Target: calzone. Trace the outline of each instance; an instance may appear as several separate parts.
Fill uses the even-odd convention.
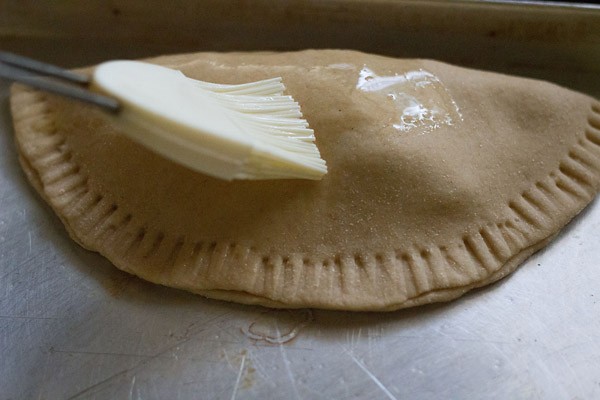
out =
[[[550,83],[463,68],[428,60],[396,59],[350,51],[314,50],[288,53],[203,53],[158,57],[146,61],[181,70],[186,76],[204,81],[234,84],[281,76],[289,94],[297,100],[316,137],[316,143],[329,171],[320,181],[301,180],[223,181],[195,172],[161,156],[126,138],[104,113],[96,108],[20,86],[13,88],[11,104],[20,160],[29,180],[63,222],[72,238],[86,248],[100,253],[120,269],[159,284],[190,291],[212,298],[276,307],[383,311],[454,299],[472,289],[489,284],[509,274],[531,254],[542,247],[595,196],[600,184],[600,103],[587,96]]]

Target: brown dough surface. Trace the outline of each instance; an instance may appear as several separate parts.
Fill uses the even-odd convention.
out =
[[[348,51],[321,50],[290,53],[206,53],[159,57],[149,61],[182,70],[189,77],[212,82],[236,84],[280,75],[313,128],[322,157],[327,161],[329,172],[322,181],[291,180],[223,182],[187,169],[150,152],[117,132],[99,110],[19,86],[13,90],[11,104],[21,162],[31,182],[61,218],[72,237],[84,247],[102,253],[119,268],[153,282],[192,291],[208,297],[276,307],[309,307],[355,310],[390,310],[456,298],[469,290],[496,281],[513,271],[523,260],[546,243],[593,198],[600,185],[600,104],[591,98],[549,83],[460,68],[429,60],[401,60]],[[414,71],[426,71],[436,78],[424,89],[413,85],[410,90],[429,92],[453,119],[434,128],[420,126],[404,131],[395,126],[402,111],[386,91],[361,91],[356,85],[366,68],[379,76],[396,77]]]

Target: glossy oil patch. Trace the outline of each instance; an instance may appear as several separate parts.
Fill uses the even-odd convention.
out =
[[[461,112],[456,102],[437,76],[423,69],[412,70],[405,73],[388,76],[380,76],[365,65],[360,71],[356,86],[360,91],[380,93],[394,103],[398,116],[392,126],[399,131],[404,132],[419,129],[422,133],[426,133],[445,125],[452,125],[462,120]]]

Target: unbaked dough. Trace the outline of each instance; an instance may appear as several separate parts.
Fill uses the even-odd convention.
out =
[[[462,68],[428,60],[402,60],[349,51],[315,50],[289,53],[204,53],[159,57],[147,61],[178,69],[191,78],[218,83],[240,83],[280,76],[314,130],[318,147],[330,170],[322,181],[293,180],[225,182],[194,172],[149,151],[120,134],[101,110],[19,86],[14,88],[11,103],[21,162],[30,181],[63,221],[73,239],[85,247],[101,253],[121,269],[149,281],[202,294],[208,297],[275,307],[309,307],[352,310],[390,310],[451,299],[506,276],[532,253],[543,246],[594,197],[600,185],[600,104],[592,98],[549,83]]]

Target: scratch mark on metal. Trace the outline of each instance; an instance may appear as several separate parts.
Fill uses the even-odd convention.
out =
[[[435,327],[434,330],[436,332],[445,338],[448,339],[453,348],[457,348],[458,347],[457,342],[465,341],[458,338],[454,338],[454,337],[446,333],[441,329],[439,327]]]
[[[20,316],[4,315],[0,315],[0,318],[13,319],[19,319],[38,320],[59,320],[63,318],[55,317],[44,317],[24,316]]]
[[[226,350],[223,350],[223,354],[226,361],[229,367],[233,369],[234,368],[232,363],[231,362],[231,361]]]
[[[228,337],[232,339],[230,341],[226,341],[221,338],[219,338],[219,343],[233,343],[237,344],[241,343],[238,336],[232,333],[232,332],[229,326],[225,327],[224,327],[220,325],[215,325],[214,327],[221,333],[225,334]]]
[[[194,333],[185,339],[178,342],[161,350],[155,354],[147,358],[145,357],[138,363],[132,367],[119,372],[101,381],[86,388],[67,399],[68,400],[73,400],[91,392],[102,387],[115,379],[132,372],[142,369],[152,361],[159,358],[169,351],[177,347],[190,341],[203,332],[204,328],[198,332]],[[208,323],[217,320],[230,313],[229,311],[216,316],[204,322]]]
[[[136,376],[134,375],[131,381],[130,389],[129,394],[129,400],[132,400],[133,398],[133,394],[135,386]]]
[[[446,337],[452,340],[452,341],[470,343],[470,342],[492,344],[511,345],[513,342],[506,340],[505,341],[499,340],[489,340],[485,338],[481,337],[473,338],[458,338],[443,334]],[[424,335],[417,335],[395,334],[386,335],[386,338],[412,339],[434,339],[436,336]],[[538,343],[536,346],[540,346]]]
[[[263,383],[265,383],[274,388],[277,386],[275,381],[271,378],[269,373],[265,367],[260,360],[260,357],[249,357],[252,361],[256,371],[261,378],[263,379]],[[248,351],[250,355],[253,355],[253,351],[251,347]],[[271,347],[273,346],[268,346]]]
[[[281,356],[289,379],[296,399],[299,400],[301,399],[298,390],[296,386],[295,378],[292,372],[291,364],[287,356],[286,350],[283,343],[278,344]],[[281,335],[277,321],[275,325],[276,328],[277,336],[281,337]]]
[[[265,334],[253,332],[255,324],[253,321],[247,328],[241,328],[241,332],[247,337],[253,340],[260,341],[264,341],[270,344],[283,344],[293,340],[304,327],[314,320],[314,318],[311,310],[304,310],[303,320],[299,322],[288,332],[282,335],[278,329],[277,336],[272,336]]]
[[[28,255],[30,255],[32,251],[32,242],[31,231],[28,231],[28,245],[29,243],[28,250]]]
[[[581,395],[584,395],[585,391],[584,392],[583,386],[576,371],[574,370],[572,366],[562,353],[563,352],[558,352],[559,357],[561,358],[568,369],[572,374],[575,382],[579,390]]]
[[[355,364],[357,364],[363,371],[385,394],[389,399],[394,400],[398,400],[387,388],[366,366],[363,362],[354,356],[354,354],[346,349],[344,349],[345,353],[348,354]]]
[[[38,400],[41,400],[44,393],[45,388],[47,380],[48,370],[48,365],[51,354],[49,351],[46,355],[43,367],[43,375],[41,381],[39,385]]]
[[[240,365],[239,371],[236,380],[231,398],[231,400],[235,400],[237,393],[241,380],[241,378],[243,374],[245,365],[246,355],[243,355]]]
[[[70,397],[66,400],[72,400],[80,398],[84,395],[89,393],[94,390],[109,382],[113,381],[115,379],[125,375],[134,368],[128,368],[118,372],[101,381],[90,386],[84,389]]]
[[[122,356],[131,357],[148,358],[146,359],[154,358],[154,356],[150,355],[139,354],[131,353],[107,352],[80,351],[73,351],[56,349],[51,351],[54,353],[59,353],[75,355],[78,354],[99,355],[114,356]]]
[[[490,346],[496,350],[512,369],[515,373],[522,370],[513,360],[513,357],[495,343],[493,342],[489,342]],[[523,373],[531,384],[531,386],[537,390],[537,399],[541,398],[539,393],[543,393],[543,391],[528,370],[523,370]]]
[[[361,339],[362,332],[362,328],[357,329],[359,330],[352,329],[349,333],[347,331],[346,336],[346,340],[351,350],[354,350],[357,346]]]

